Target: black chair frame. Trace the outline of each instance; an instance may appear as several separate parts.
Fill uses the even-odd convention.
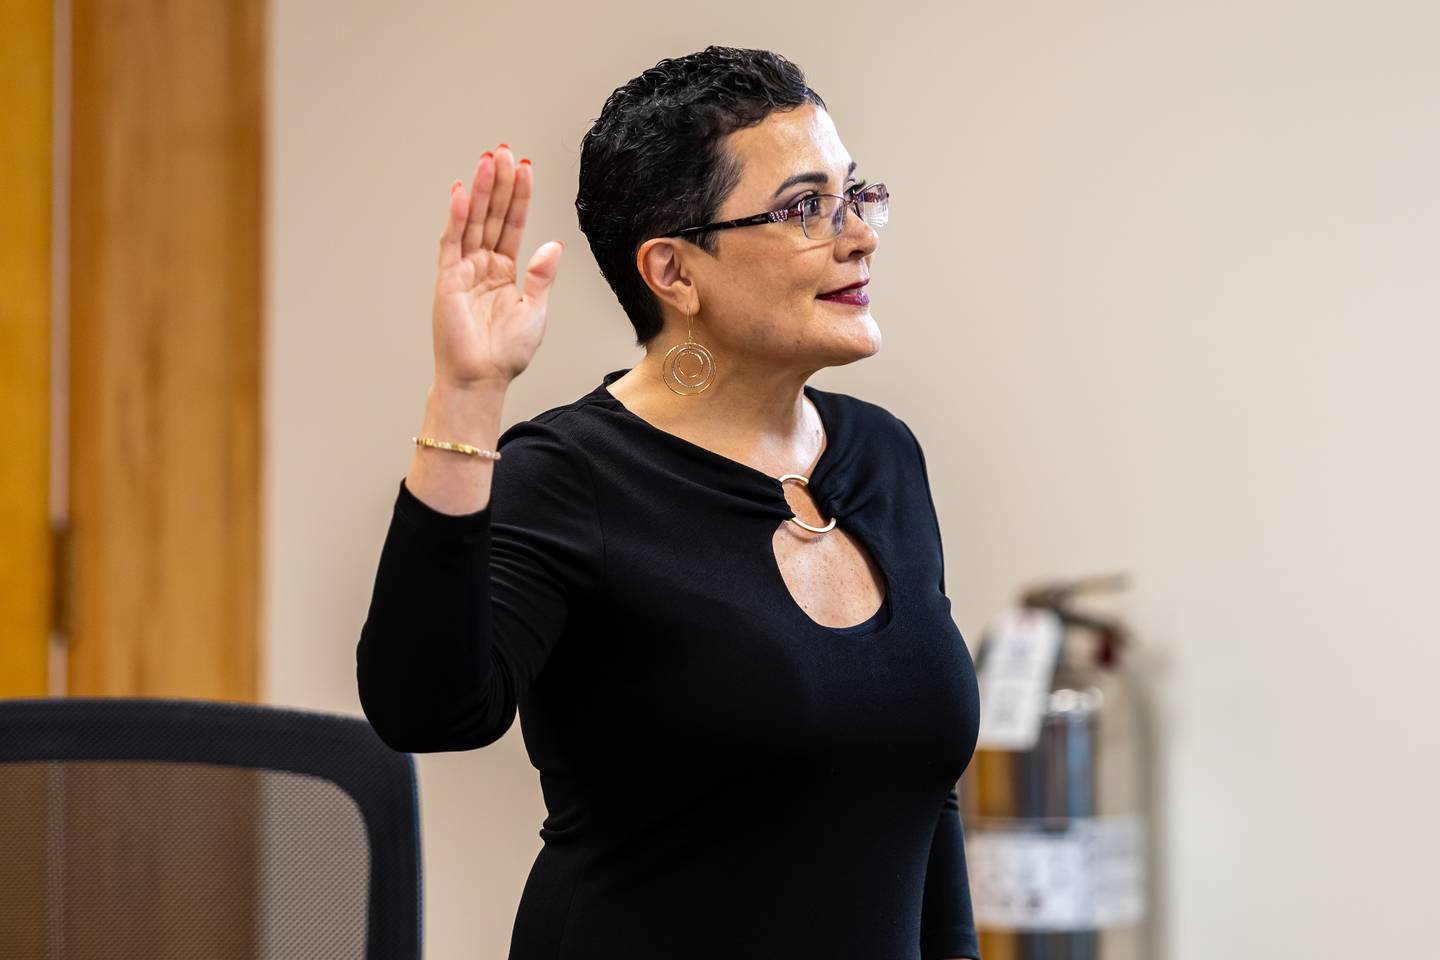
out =
[[[346,793],[359,808],[371,846],[366,957],[370,960],[421,960],[422,950],[423,899],[418,784],[412,755],[388,748],[363,718],[234,702],[153,698],[75,698],[0,699],[0,763],[60,761],[140,761],[205,764],[280,771],[326,779]]]

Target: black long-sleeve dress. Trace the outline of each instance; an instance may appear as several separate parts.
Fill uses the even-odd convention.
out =
[[[490,505],[468,516],[447,516],[425,505],[401,482],[357,651],[359,700],[374,729],[394,749],[413,752],[465,750],[489,745],[507,732],[517,712],[548,812],[514,926],[509,960],[736,960],[740,958],[915,960],[978,956],[955,785],[974,752],[980,711],[974,666],[945,594],[942,547],[922,449],[905,423],[876,404],[805,385],[828,437],[808,486],[822,513],[862,542],[883,572],[887,598],[871,621],[842,630],[819,625],[799,606],[784,582],[771,543],[778,524],[793,515],[778,479],[668,433],[632,414],[605,387],[627,370],[616,370],[587,395],[512,426],[499,438]]]

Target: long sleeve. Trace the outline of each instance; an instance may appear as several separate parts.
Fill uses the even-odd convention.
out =
[[[980,958],[978,939],[974,921],[964,848],[964,839],[957,795],[953,787],[942,804],[932,844],[923,897],[921,951],[922,960],[949,960],[956,957]]]
[[[402,479],[378,566],[369,611],[356,648],[358,692],[362,708],[377,734],[392,748],[412,753],[480,748],[500,739],[514,721],[519,700],[539,673],[564,630],[571,600],[597,590],[604,568],[604,546],[594,488],[584,456],[545,422],[519,422],[499,437],[490,504],[476,513],[456,517],[438,512],[413,495]]]

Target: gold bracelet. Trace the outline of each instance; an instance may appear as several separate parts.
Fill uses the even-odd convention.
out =
[[[412,442],[418,445],[457,452],[471,456],[478,456],[497,461],[501,459],[501,453],[482,449],[466,444],[443,441],[428,437],[412,437]]]

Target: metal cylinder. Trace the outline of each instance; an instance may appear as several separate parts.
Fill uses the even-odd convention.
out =
[[[1147,907],[1147,866],[1151,851],[1148,726],[1138,687],[1123,666],[1118,625],[1075,615],[1059,602],[1077,587],[1029,594],[1029,605],[1053,609],[1064,627],[1052,679],[1042,701],[1038,735],[1031,749],[990,749],[981,744],[960,782],[962,817],[976,923],[985,960],[1152,960],[1154,952]],[[982,678],[981,713],[986,709],[984,680],[991,641],[984,638],[975,661]]]

